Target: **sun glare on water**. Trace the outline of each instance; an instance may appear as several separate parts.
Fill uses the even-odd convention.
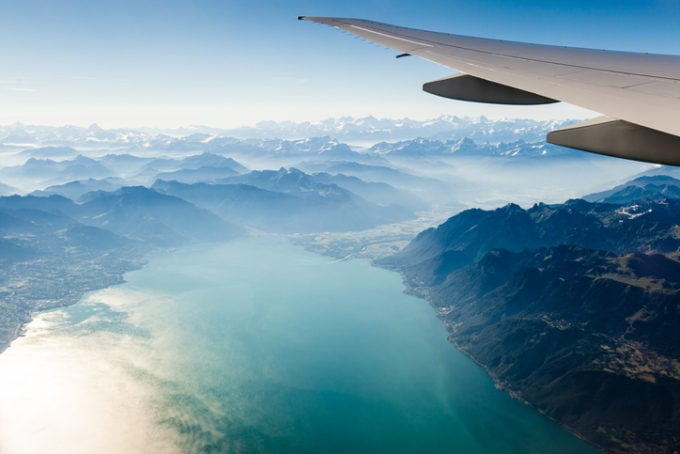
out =
[[[11,347],[0,356],[0,401],[4,403],[0,408],[0,453],[100,453],[171,452],[176,451],[171,435],[154,423],[150,387],[142,381],[128,378],[140,365],[131,363],[133,356],[138,363],[140,356],[131,354],[141,346],[128,336],[96,333],[78,335],[66,335],[68,313],[66,309],[39,314],[27,328],[26,335],[16,340]],[[92,304],[95,293],[86,304]],[[92,317],[88,317],[87,324],[94,321]]]

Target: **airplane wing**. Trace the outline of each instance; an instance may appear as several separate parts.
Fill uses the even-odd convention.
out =
[[[481,102],[523,105],[563,101],[598,112],[604,116],[549,133],[547,139],[551,143],[603,154],[653,163],[680,165],[680,56],[645,54],[552,46],[462,36],[400,27],[366,20],[300,16],[299,20],[306,20],[333,26],[407,55],[413,55],[459,70],[461,74],[427,83],[423,87],[424,91],[448,98]]]

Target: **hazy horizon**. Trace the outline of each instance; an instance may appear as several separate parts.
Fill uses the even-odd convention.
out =
[[[498,116],[481,113],[477,115],[457,115],[453,113],[442,113],[435,116],[427,116],[419,117],[414,115],[406,116],[389,116],[367,115],[362,116],[344,115],[322,117],[315,119],[282,119],[266,118],[249,123],[243,123],[226,126],[221,126],[203,123],[186,123],[169,126],[155,126],[147,124],[110,126],[96,121],[79,123],[65,123],[56,121],[52,123],[33,123],[18,121],[4,123],[0,122],[0,128],[19,126],[29,127],[64,128],[73,127],[83,129],[97,127],[106,130],[135,130],[168,133],[175,131],[189,130],[193,128],[198,129],[209,129],[221,131],[227,131],[251,128],[260,128],[272,123],[283,125],[287,124],[316,126],[328,123],[348,120],[352,122],[370,119],[381,121],[395,122],[408,121],[425,123],[434,121],[455,119],[470,122],[484,121],[495,122],[528,121],[542,122],[547,121],[572,121],[586,119],[597,114],[585,109],[575,109],[572,116],[564,116],[561,112],[548,116],[512,116],[506,115]]]

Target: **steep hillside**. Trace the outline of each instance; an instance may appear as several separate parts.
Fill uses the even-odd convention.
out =
[[[401,253],[383,260],[380,264],[402,271],[410,291],[429,299],[450,333],[450,340],[489,372],[503,388],[569,429],[610,452],[673,452],[680,449],[680,257],[680,200],[653,197],[619,204],[573,200],[561,205],[538,204],[527,211],[513,204],[493,211],[469,210],[453,217],[435,229],[424,230]]]

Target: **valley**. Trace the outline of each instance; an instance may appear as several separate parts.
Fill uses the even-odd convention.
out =
[[[90,128],[0,127],[0,192],[0,347],[5,350],[39,312],[74,304],[90,292],[124,282],[126,273],[140,269],[152,257],[193,247],[281,239],[342,262],[361,258],[402,274],[409,293],[430,301],[455,347],[480,364],[502,389],[590,442],[611,452],[661,452],[680,443],[676,435],[680,354],[676,332],[680,283],[679,180],[673,179],[674,169],[611,159],[530,141],[554,124],[524,121],[489,123],[455,118],[443,118],[427,123],[366,119],[296,125],[268,124],[259,129],[220,131],[207,128],[178,132]],[[258,257],[250,257],[244,266],[257,266]],[[295,138],[302,131],[320,136]],[[365,142],[391,137],[397,141]]]

